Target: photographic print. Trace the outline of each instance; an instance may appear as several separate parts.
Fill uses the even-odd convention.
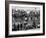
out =
[[[43,5],[44,3],[39,4],[41,3],[36,4],[38,3],[30,3],[29,5],[29,2],[22,2],[24,3],[18,2],[20,3],[16,2],[18,3],[9,3],[8,6],[9,4],[8,9],[9,13],[8,14],[8,20],[9,18],[8,25],[8,31],[9,29],[8,34],[10,36],[23,36],[30,35],[28,36],[33,35],[42,35],[44,31],[44,26],[42,25],[44,25],[43,21],[44,23],[43,19],[44,20],[43,16],[44,18],[43,14],[44,15],[43,11],[44,13],[43,9],[44,10],[43,6],[44,7]]]
[[[12,31],[17,31],[26,30],[24,31],[34,29],[40,29],[40,8],[39,7],[35,8],[37,7],[19,7],[15,6],[17,7],[13,6],[12,9]]]

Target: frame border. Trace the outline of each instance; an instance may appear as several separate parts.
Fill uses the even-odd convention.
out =
[[[5,1],[5,37],[19,37],[30,36],[36,36],[45,35],[45,3],[39,2],[31,2],[19,1]],[[9,35],[11,36],[8,35],[9,33],[8,27],[9,29],[8,25],[9,19],[9,5],[10,3],[14,4],[18,3],[27,4],[31,4],[38,5],[36,4],[41,5],[43,5],[43,33],[31,34],[27,34],[23,35],[25,34],[21,35]]]

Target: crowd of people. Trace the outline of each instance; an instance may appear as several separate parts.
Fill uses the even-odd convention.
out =
[[[26,10],[26,12],[23,8],[22,10],[18,9],[16,10],[12,9],[12,30],[15,31],[22,30],[35,29],[40,28],[40,10]]]

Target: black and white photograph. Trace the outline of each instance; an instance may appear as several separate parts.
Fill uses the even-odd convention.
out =
[[[13,5],[12,10],[12,31],[17,31],[26,30],[24,31],[28,30],[35,29],[40,29],[40,8],[38,7],[39,8],[33,7],[14,7]]]
[[[17,3],[19,2],[14,3],[16,2],[12,3],[12,2],[8,4],[8,11],[7,9],[8,13],[8,21],[7,19],[8,23],[7,21],[8,27],[7,25],[8,30],[7,28],[8,32],[8,35],[11,36],[16,36],[16,35],[20,36],[24,36],[25,34],[25,36],[30,35],[28,36],[32,35],[30,36],[37,35],[44,35],[44,3],[36,3],[32,2],[32,3],[27,2],[23,2],[19,3],[21,2]]]

